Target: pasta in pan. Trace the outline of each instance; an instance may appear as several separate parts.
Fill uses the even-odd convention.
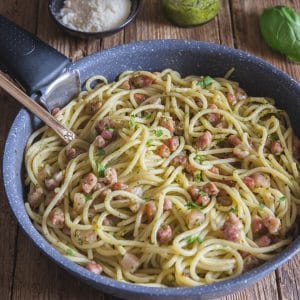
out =
[[[45,126],[37,130],[30,138],[26,149],[25,162],[27,172],[26,183],[29,187],[28,201],[24,204],[35,226],[56,249],[71,260],[97,274],[101,273],[119,281],[152,286],[193,286],[212,283],[234,277],[272,258],[292,241],[296,228],[297,207],[300,203],[299,171],[296,159],[299,154],[299,144],[293,133],[288,116],[284,111],[277,109],[271,99],[248,96],[237,83],[225,78],[212,78],[208,76],[190,76],[183,78],[175,71],[168,69],[159,73],[125,71],[115,82],[109,83],[102,76],[95,76],[87,81],[85,90],[64,108],[53,111],[58,120],[75,132],[78,138],[66,146],[54,132]]]

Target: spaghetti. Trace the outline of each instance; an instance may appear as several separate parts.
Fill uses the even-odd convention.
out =
[[[247,96],[237,83],[225,78],[190,76],[183,78],[175,71],[168,69],[159,73],[139,72],[123,72],[115,82],[109,83],[101,76],[95,76],[87,81],[85,90],[62,110],[56,109],[54,113],[58,120],[75,132],[78,138],[65,146],[52,130],[45,126],[33,133],[27,144],[25,162],[27,172],[26,183],[29,187],[28,200],[25,204],[27,211],[35,226],[58,251],[74,262],[97,274],[102,273],[114,279],[131,283],[162,287],[169,286],[194,286],[216,282],[234,277],[272,258],[292,242],[300,196],[298,163],[293,157],[293,150],[297,145],[287,114],[274,106],[273,100]]]

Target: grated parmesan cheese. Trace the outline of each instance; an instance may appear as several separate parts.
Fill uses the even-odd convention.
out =
[[[125,21],[130,13],[131,5],[131,1],[129,0],[66,0],[63,7],[60,12],[60,17],[63,24],[69,28],[85,32],[99,32],[103,31],[110,30],[119,26]]]

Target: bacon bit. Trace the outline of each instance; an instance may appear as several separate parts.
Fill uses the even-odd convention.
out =
[[[266,247],[270,245],[271,243],[271,239],[266,235],[264,235],[254,240],[255,243],[260,247]]]
[[[93,189],[96,186],[97,182],[97,177],[92,173],[88,173],[83,179],[81,183],[81,187],[84,193],[89,194]]]
[[[42,188],[40,187],[35,190],[34,190],[28,194],[28,200],[27,198],[29,205],[33,208],[38,208],[41,203],[41,202],[43,199],[44,193]]]
[[[177,136],[173,136],[175,137],[172,137],[168,139],[164,140],[164,144],[167,145],[171,152],[173,152],[178,148],[179,144],[179,138]]]
[[[130,86],[129,80],[127,80],[123,82],[119,87],[119,88],[127,90],[130,90],[131,88],[131,84]]]
[[[243,179],[244,184],[249,188],[252,189],[255,187],[255,181],[252,177],[248,176],[245,176]]]
[[[241,144],[243,142],[235,135],[230,135],[228,138],[228,142],[233,146],[237,146]]]
[[[243,271],[245,272],[250,270],[260,265],[260,260],[256,257],[252,255],[247,255],[244,259],[244,267]]]
[[[210,196],[215,196],[219,193],[219,189],[218,188],[215,184],[216,183],[210,182],[208,183],[203,187],[203,191],[209,195]]]
[[[105,140],[111,140],[113,138],[114,134],[114,130],[112,130],[104,129],[101,134],[102,138]]]
[[[122,259],[120,263],[124,270],[125,271],[132,273],[134,273],[139,267],[141,263],[138,257],[132,254],[128,253],[126,253]]]
[[[78,156],[77,151],[75,148],[71,147],[72,148],[68,147],[65,150],[65,154],[68,160],[69,161],[77,157]]]
[[[86,202],[85,195],[81,193],[75,193],[74,197],[73,206],[73,207],[78,213],[82,213],[82,211],[84,207]]]
[[[215,125],[216,128],[222,128],[220,129],[224,128],[228,128],[228,124],[226,122],[222,121]]]
[[[93,262],[88,262],[86,265],[86,269],[90,271],[95,274],[100,275],[102,273],[103,269],[103,267],[99,264],[95,263],[97,262],[91,261]]]
[[[52,110],[51,112],[52,116],[56,116],[60,111],[60,109],[61,108],[57,107],[53,109]]]
[[[164,201],[163,210],[166,211],[171,210],[172,208],[172,202],[169,198],[165,198]]]
[[[62,171],[60,171],[53,174],[52,178],[49,178],[45,179],[45,185],[48,190],[51,191],[58,187],[60,185],[64,178],[64,172]]]
[[[200,205],[205,206],[209,204],[210,200],[209,196],[205,193],[203,193],[203,195],[200,193],[195,202]]]
[[[94,142],[95,146],[99,148],[101,148],[105,146],[106,144],[106,142],[104,138],[100,135],[99,135],[95,138]]]
[[[231,206],[232,204],[233,203],[231,198],[229,197],[231,196],[218,196],[217,199],[217,201],[220,205],[225,206]]]
[[[115,191],[116,190],[126,190],[128,189],[128,185],[120,181],[115,183],[114,183],[111,188]]]
[[[192,174],[198,169],[192,165],[193,164],[187,163],[185,167],[185,171],[190,174]]]
[[[209,170],[209,171],[215,174],[219,174],[219,168],[214,166],[210,169]]]
[[[163,145],[158,146],[156,150],[156,154],[163,158],[166,158],[170,156],[170,151],[169,146],[168,148],[165,144],[161,144]]]
[[[187,220],[189,230],[190,229],[200,225],[200,224],[204,222],[205,218],[204,214],[201,212],[195,209],[194,209],[187,215]]]
[[[120,222],[121,219],[113,215],[109,215],[103,220],[103,224],[106,226],[114,226],[119,222]]]
[[[153,82],[153,79],[147,76],[143,75],[137,75],[139,76],[135,76],[131,78],[130,77],[129,83],[131,87],[136,88],[141,88],[150,86]]]
[[[159,121],[160,126],[161,126],[167,129],[172,133],[175,131],[175,123],[171,117],[170,118],[166,117],[162,117]]]
[[[62,228],[64,227],[64,223],[65,219],[63,210],[61,208],[55,207],[50,213],[48,217],[48,220],[51,226],[57,228]]]
[[[239,145],[234,147],[233,150],[233,155],[240,159],[243,159],[247,157],[250,153],[248,149],[247,149],[245,145],[241,144]]]
[[[226,97],[227,99],[229,104],[231,105],[235,105],[237,103],[237,99],[236,99],[235,95],[229,92],[226,93]]]
[[[223,228],[223,235],[225,239],[233,242],[237,242],[239,241],[241,237],[241,233],[240,228],[242,224],[236,215],[232,213],[230,213],[229,217],[225,222]]]
[[[70,228],[69,228],[65,225],[62,230],[63,233],[68,236],[71,236],[71,232]]]
[[[154,201],[150,201],[145,204],[145,211],[147,218],[147,219],[150,224],[154,218],[156,211],[156,205]]]
[[[196,148],[202,150],[206,149],[211,143],[212,139],[212,135],[209,131],[205,131],[203,134],[196,139]]]
[[[203,102],[200,98],[196,97],[194,98],[196,99],[194,99],[197,106],[199,107],[203,107]]]
[[[262,219],[262,221],[264,225],[268,230],[270,234],[274,234],[278,233],[279,229],[280,229],[281,223],[280,219],[275,217],[271,215],[266,217]]]
[[[98,180],[97,183],[93,189],[93,191],[97,191],[101,189],[105,186],[104,182],[102,180]]]
[[[113,184],[117,183],[118,179],[116,170],[115,169],[110,167],[111,168],[107,168],[104,172],[104,174],[105,182],[108,184]]]
[[[277,141],[272,142],[271,147],[271,152],[275,155],[279,155],[283,152],[283,148],[280,141],[279,140]]]
[[[191,186],[187,189],[187,190],[193,200],[196,201],[199,195],[200,191],[200,190],[199,186],[193,185]]]
[[[260,188],[258,187],[266,188],[270,187],[270,178],[265,176],[260,173],[256,173],[252,175],[253,180],[254,178],[255,183],[255,187]]]
[[[91,116],[95,115],[96,112],[102,107],[102,103],[98,101],[94,100],[92,101],[86,105],[85,109],[84,110],[85,113]]]
[[[115,126],[114,122],[108,117],[104,117],[106,118],[101,119],[98,123],[95,128],[98,134],[101,135],[102,131],[109,128],[114,128]]]
[[[168,225],[165,224],[161,226],[157,232],[157,237],[158,241],[162,244],[165,244],[169,242],[172,238],[172,228]]]
[[[263,225],[263,221],[259,216],[255,215],[256,216],[253,216],[251,224],[251,227],[253,234],[260,234],[265,232],[266,228],[264,224]]]
[[[236,93],[236,97],[238,101],[244,100],[247,99],[247,95],[246,93],[242,88],[238,87],[237,86]]]
[[[77,230],[75,233],[75,235],[77,239],[80,243],[84,243],[91,244],[95,243],[97,240],[97,234],[92,230]]]
[[[145,100],[146,96],[146,95],[139,93],[135,93],[134,96],[134,98],[138,105],[139,105]]]
[[[174,158],[172,160],[170,164],[176,168],[179,166],[182,166],[186,165],[187,161],[187,159],[186,155],[179,155]]]
[[[220,114],[216,113],[210,113],[206,115],[206,119],[210,122],[212,123],[216,123],[220,121],[222,118],[222,116]],[[211,109],[215,109],[219,108],[214,104],[211,104],[207,106],[209,107],[207,108]]]

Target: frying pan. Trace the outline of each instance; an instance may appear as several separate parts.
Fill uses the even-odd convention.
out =
[[[71,95],[65,91],[76,87],[78,83],[82,84],[90,77],[96,74],[105,75],[110,82],[119,74],[125,70],[143,70],[156,71],[168,68],[175,69],[183,75],[193,74],[217,76],[223,76],[230,68],[235,67],[233,79],[238,80],[243,88],[251,95],[275,98],[277,106],[286,110],[291,118],[294,129],[299,136],[300,130],[298,115],[300,115],[300,85],[286,74],[260,59],[243,52],[218,45],[194,41],[178,40],[160,40],[146,41],[120,46],[94,54],[71,64],[67,58],[32,35],[0,16],[0,64],[10,71],[10,75],[23,85],[34,101],[40,101],[50,110],[52,105],[56,105],[54,97],[47,97],[47,92],[56,90],[56,85],[60,86],[59,92],[52,95],[59,95],[63,98]],[[23,160],[25,144],[30,135],[42,123],[22,108],[13,122],[6,141],[3,163],[3,180],[9,204],[20,226],[36,246],[52,260],[71,273],[96,288],[124,299],[194,299],[210,299],[231,293],[254,283],[284,263],[300,250],[300,237],[274,259],[251,271],[247,272],[236,278],[213,284],[191,288],[159,288],[140,286],[116,281],[107,277],[94,274],[64,257],[49,244],[37,231],[33,226],[25,210],[24,204],[25,196],[22,174],[23,170]],[[65,74],[75,74],[75,83]],[[65,82],[65,76],[70,80]]]

